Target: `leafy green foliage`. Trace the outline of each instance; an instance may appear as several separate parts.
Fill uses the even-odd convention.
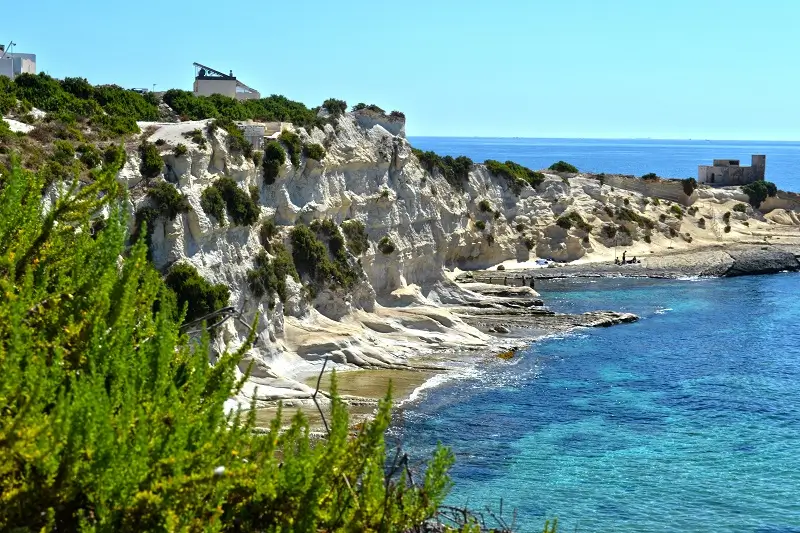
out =
[[[281,168],[285,163],[286,159],[286,153],[281,144],[276,141],[271,141],[265,146],[263,163],[264,181],[267,185],[273,184],[278,176]]]
[[[608,239],[613,239],[616,235],[618,230],[616,224],[604,224],[601,229],[601,235]]]
[[[485,199],[483,199],[479,202],[478,206],[480,211],[484,213],[492,213],[493,209],[489,201]]]
[[[287,130],[281,132],[278,139],[286,145],[290,160],[293,166],[298,167],[300,163],[300,155],[302,151],[302,143],[300,137],[296,134]]]
[[[578,173],[579,171],[575,166],[564,161],[560,160],[549,167],[549,171],[550,170],[557,172]]]
[[[748,212],[747,211],[747,206],[743,203],[738,203],[733,206],[733,211],[744,213]]]
[[[227,213],[234,225],[249,226],[257,221],[260,211],[256,203],[247,192],[240,188],[232,178],[224,176],[215,181],[201,196],[201,205],[205,211],[214,215],[218,220],[222,220],[219,216],[219,201],[216,193],[206,193],[210,189],[216,189],[220,198],[224,201]]]
[[[53,144],[53,160],[63,165],[68,165],[75,161],[75,150],[73,146],[69,141],[63,140],[56,140]]]
[[[380,114],[384,115],[386,111],[376,105],[372,104],[359,103],[354,105],[352,109],[353,111],[357,111],[368,110]]]
[[[365,226],[363,223],[357,220],[348,220],[343,222],[341,226],[347,241],[347,247],[354,256],[359,256],[366,252],[369,248],[369,242]]]
[[[475,226],[478,230],[483,231],[486,229],[486,222],[482,220],[479,220],[475,221]]]
[[[487,160],[484,164],[492,174],[506,178],[515,194],[520,194],[523,186],[529,185],[535,188],[546,179],[543,174],[529,169],[512,161],[506,161],[504,164],[494,160]]]
[[[220,284],[214,285],[202,278],[194,267],[187,263],[177,263],[171,267],[165,278],[165,284],[175,293],[179,307],[186,306],[186,315],[185,320],[189,321],[197,319],[227,306],[230,296],[230,292],[226,285]]]
[[[574,227],[586,232],[591,232],[592,228],[591,224],[587,223],[576,210],[563,214],[556,220],[556,224],[561,227],[568,230]]]
[[[143,177],[147,179],[156,177],[161,174],[164,166],[164,163],[158,149],[154,144],[144,141],[139,148],[141,159],[140,171],[141,171]]]
[[[225,202],[219,189],[212,185],[201,192],[201,207],[206,214],[211,215],[216,218],[220,226],[225,226]]]
[[[269,257],[265,251],[261,251],[256,257],[255,268],[248,271],[247,276],[249,285],[254,295],[258,298],[268,294],[271,299],[276,293],[282,302],[286,302],[287,296],[286,277],[291,276],[295,281],[299,281],[299,276],[291,256],[283,245],[277,243],[272,249],[273,258]]]
[[[83,144],[77,149],[80,155],[79,160],[89,169],[93,169],[101,165],[102,161],[102,157],[98,148],[93,145],[87,144]]]
[[[378,248],[383,254],[388,255],[394,252],[396,248],[392,240],[387,236],[383,236],[378,243]]]
[[[777,188],[773,183],[760,180],[746,185],[742,187],[742,191],[747,194],[750,205],[757,209],[766,199],[767,197],[776,196],[777,192]]]
[[[358,280],[358,274],[347,256],[345,242],[340,230],[330,219],[322,222],[315,221],[310,228],[302,224],[295,225],[290,234],[294,264],[300,274],[308,277],[316,287],[331,285],[349,288]],[[327,247],[322,239],[329,241]]]
[[[269,218],[262,223],[259,233],[260,241],[262,245],[269,251],[270,247],[270,243],[273,238],[278,235],[278,228],[273,218]]]
[[[343,100],[329,98],[323,102],[322,107],[334,117],[342,116],[347,110],[347,103]]]
[[[660,180],[659,175],[658,177],[655,173],[651,173],[653,172],[642,175],[641,178],[642,180],[651,181],[656,181]]]
[[[176,157],[180,157],[187,154],[188,153],[188,149],[186,145],[182,143],[180,143],[173,149],[173,153]]]
[[[174,219],[178,214],[188,212],[191,208],[187,197],[179,192],[175,186],[165,181],[161,181],[148,189],[148,196],[155,204],[160,213],[170,219]]]
[[[240,153],[249,158],[252,157],[252,145],[245,137],[243,132],[239,128],[231,119],[224,117],[215,120],[209,123],[209,131],[219,128],[228,133],[227,142],[228,146],[233,152]]]
[[[655,229],[655,222],[651,219],[638,213],[631,209],[623,207],[617,209],[614,215],[619,221],[627,221],[635,223],[641,227],[650,230]]]
[[[320,145],[316,143],[312,143],[304,145],[303,150],[306,157],[317,161],[321,161],[325,157],[326,153],[325,149]]]
[[[474,163],[471,159],[465,156],[459,156],[455,158],[448,156],[442,157],[431,151],[422,151],[412,147],[413,154],[417,157],[420,162],[421,166],[433,175],[437,172],[441,173],[449,184],[459,189],[463,189],[463,184],[468,178],[468,173],[472,168]]]
[[[674,204],[670,206],[670,211],[676,218],[681,219],[682,219],[684,214],[683,210],[679,205],[675,204]]]
[[[224,118],[232,120],[253,120],[269,122],[290,122],[299,127],[312,127],[320,124],[315,112],[301,103],[292,101],[283,96],[275,95],[263,99],[241,101],[221,95],[205,96],[195,96],[192,92],[173,89],[164,94],[163,99],[178,115],[188,120],[198,120],[216,118]]]

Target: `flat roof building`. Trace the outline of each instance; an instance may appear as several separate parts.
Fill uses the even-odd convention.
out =
[[[193,90],[195,96],[210,96],[214,94],[219,94],[240,100],[256,99],[260,99],[260,93],[237,80],[233,75],[232,71],[227,75],[219,71],[198,63],[194,63],[195,71],[195,78]]]
[[[13,51],[14,44],[12,41],[8,46],[0,45],[0,76],[5,76],[13,79],[17,76],[24,73],[36,74],[36,58],[35,54],[21,53],[17,53]]]
[[[765,179],[765,167],[766,155],[751,155],[751,166],[740,166],[740,161],[737,159],[714,159],[712,166],[700,165],[698,168],[698,183],[716,186],[728,186],[743,185]]]

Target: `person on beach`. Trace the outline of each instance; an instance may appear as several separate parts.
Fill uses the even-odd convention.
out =
[[[626,264],[626,255],[627,251],[625,250],[622,255],[622,264]]]

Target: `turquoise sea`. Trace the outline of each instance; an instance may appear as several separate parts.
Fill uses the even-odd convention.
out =
[[[712,532],[800,533],[800,274],[788,273],[768,276],[699,280],[575,279],[536,283],[547,304],[556,311],[577,312],[598,309],[628,311],[640,315],[640,322],[603,329],[586,329],[533,343],[509,362],[486,357],[471,373],[427,390],[400,415],[397,429],[408,451],[421,458],[440,441],[454,450],[457,461],[452,473],[455,487],[447,503],[479,509],[504,506],[506,517],[516,508],[521,531],[541,531],[545,518],[559,517],[560,532]],[[454,150],[476,159],[513,159],[537,168],[563,158],[585,168],[609,171],[687,175],[671,171],[669,155],[628,160],[619,155],[594,161],[589,152],[603,153],[603,148],[571,145],[540,154],[497,153],[483,145],[478,151],[467,140]],[[786,158],[800,169],[800,144],[776,143]],[[781,188],[798,190],[790,172],[770,176]],[[444,154],[443,143],[424,144],[412,139],[412,144]],[[746,145],[739,154],[725,151],[724,156],[741,157],[755,149]],[[768,165],[777,158],[767,146]],[[621,141],[639,146],[642,141]]]

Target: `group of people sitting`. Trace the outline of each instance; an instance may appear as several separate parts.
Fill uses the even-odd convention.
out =
[[[626,257],[627,251],[623,251],[621,262],[619,258],[615,257],[615,265],[630,264],[642,263],[640,259],[639,261],[634,255],[632,259],[626,261]]]

